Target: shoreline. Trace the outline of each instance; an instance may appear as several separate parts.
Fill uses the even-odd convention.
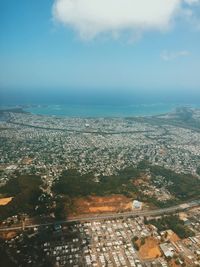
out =
[[[55,104],[47,105],[36,104],[30,105],[14,105],[0,106],[0,113],[5,112],[25,113],[40,116],[44,116],[58,118],[74,118],[91,119],[98,118],[96,119],[105,118],[120,118],[125,119],[141,117],[158,117],[167,114],[175,112],[176,108],[185,107],[193,109],[199,109],[200,105],[194,104],[187,104],[187,105],[179,103],[175,104],[174,103],[170,104],[162,103],[156,103],[154,104],[142,104],[122,106],[108,105],[76,105],[72,104],[68,105],[59,105]]]

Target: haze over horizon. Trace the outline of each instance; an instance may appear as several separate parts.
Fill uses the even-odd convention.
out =
[[[158,101],[187,102],[197,102],[200,97],[200,55],[199,51],[200,43],[200,0],[175,0],[171,1],[155,0],[148,2],[136,0],[100,1],[79,0],[75,2],[67,0],[48,0],[38,1],[32,0],[10,1],[2,0],[0,4],[1,15],[0,20],[1,29],[0,40],[0,98],[2,103],[22,98],[22,102],[29,102],[41,97],[43,103],[47,95],[59,103],[66,99],[71,99],[87,103],[89,98],[97,99],[101,102],[119,99],[113,102],[148,102],[148,98]]]

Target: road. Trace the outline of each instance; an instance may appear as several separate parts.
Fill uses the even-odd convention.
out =
[[[153,216],[165,214],[174,212],[178,211],[182,211],[186,209],[188,209],[199,206],[200,204],[200,199],[190,202],[188,202],[178,205],[167,208],[153,210],[139,211],[135,211],[120,213],[110,214],[106,214],[96,215],[84,217],[83,216],[70,219],[61,221],[51,222],[38,224],[26,225],[25,228],[27,229],[44,226],[50,226],[56,224],[65,224],[73,222],[79,222],[101,220],[105,220],[121,218],[121,217],[125,218],[129,217],[146,216]],[[2,227],[0,228],[0,232],[9,231],[21,230],[23,226],[17,226],[15,227]]]
[[[17,125],[25,127],[33,128],[37,129],[41,129],[51,131],[72,132],[70,133],[82,133],[99,134],[108,135],[127,134],[144,133],[154,132],[154,130],[147,130],[123,131],[98,131],[94,129],[88,130],[85,129],[81,130],[76,129],[60,128],[53,128],[36,125],[32,125],[23,123],[17,122],[10,120],[6,121],[11,124]]]

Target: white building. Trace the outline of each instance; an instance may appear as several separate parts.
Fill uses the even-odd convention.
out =
[[[133,209],[141,209],[142,207],[142,202],[138,201],[139,200],[134,200],[133,203]]]
[[[166,257],[173,257],[174,253],[174,248],[172,247],[167,243],[164,243],[160,245],[160,247]]]

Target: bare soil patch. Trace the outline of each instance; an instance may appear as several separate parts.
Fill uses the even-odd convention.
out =
[[[169,240],[172,242],[176,242],[180,240],[180,239],[177,234],[172,231],[168,232],[166,233],[168,233],[167,238]]]
[[[8,232],[2,232],[0,236],[2,238],[5,240],[9,240],[17,236],[18,233],[14,231],[10,231]]]
[[[7,198],[1,198],[0,201],[0,206],[4,206],[8,204],[10,202],[12,202],[10,201],[14,198],[13,197],[9,197]]]
[[[145,244],[140,246],[139,251],[140,258],[144,260],[153,259],[161,256],[161,252],[159,247],[159,243],[156,239],[152,237],[149,237],[145,239]]]
[[[96,196],[92,196],[84,198],[78,198],[74,199],[74,207],[75,213],[80,215],[83,214],[105,213],[108,212],[117,212],[130,211],[132,207],[132,200],[122,195],[114,195],[110,196],[100,197]]]
[[[179,267],[181,266],[176,264],[174,259],[173,259],[169,262],[169,266],[172,267]]]

